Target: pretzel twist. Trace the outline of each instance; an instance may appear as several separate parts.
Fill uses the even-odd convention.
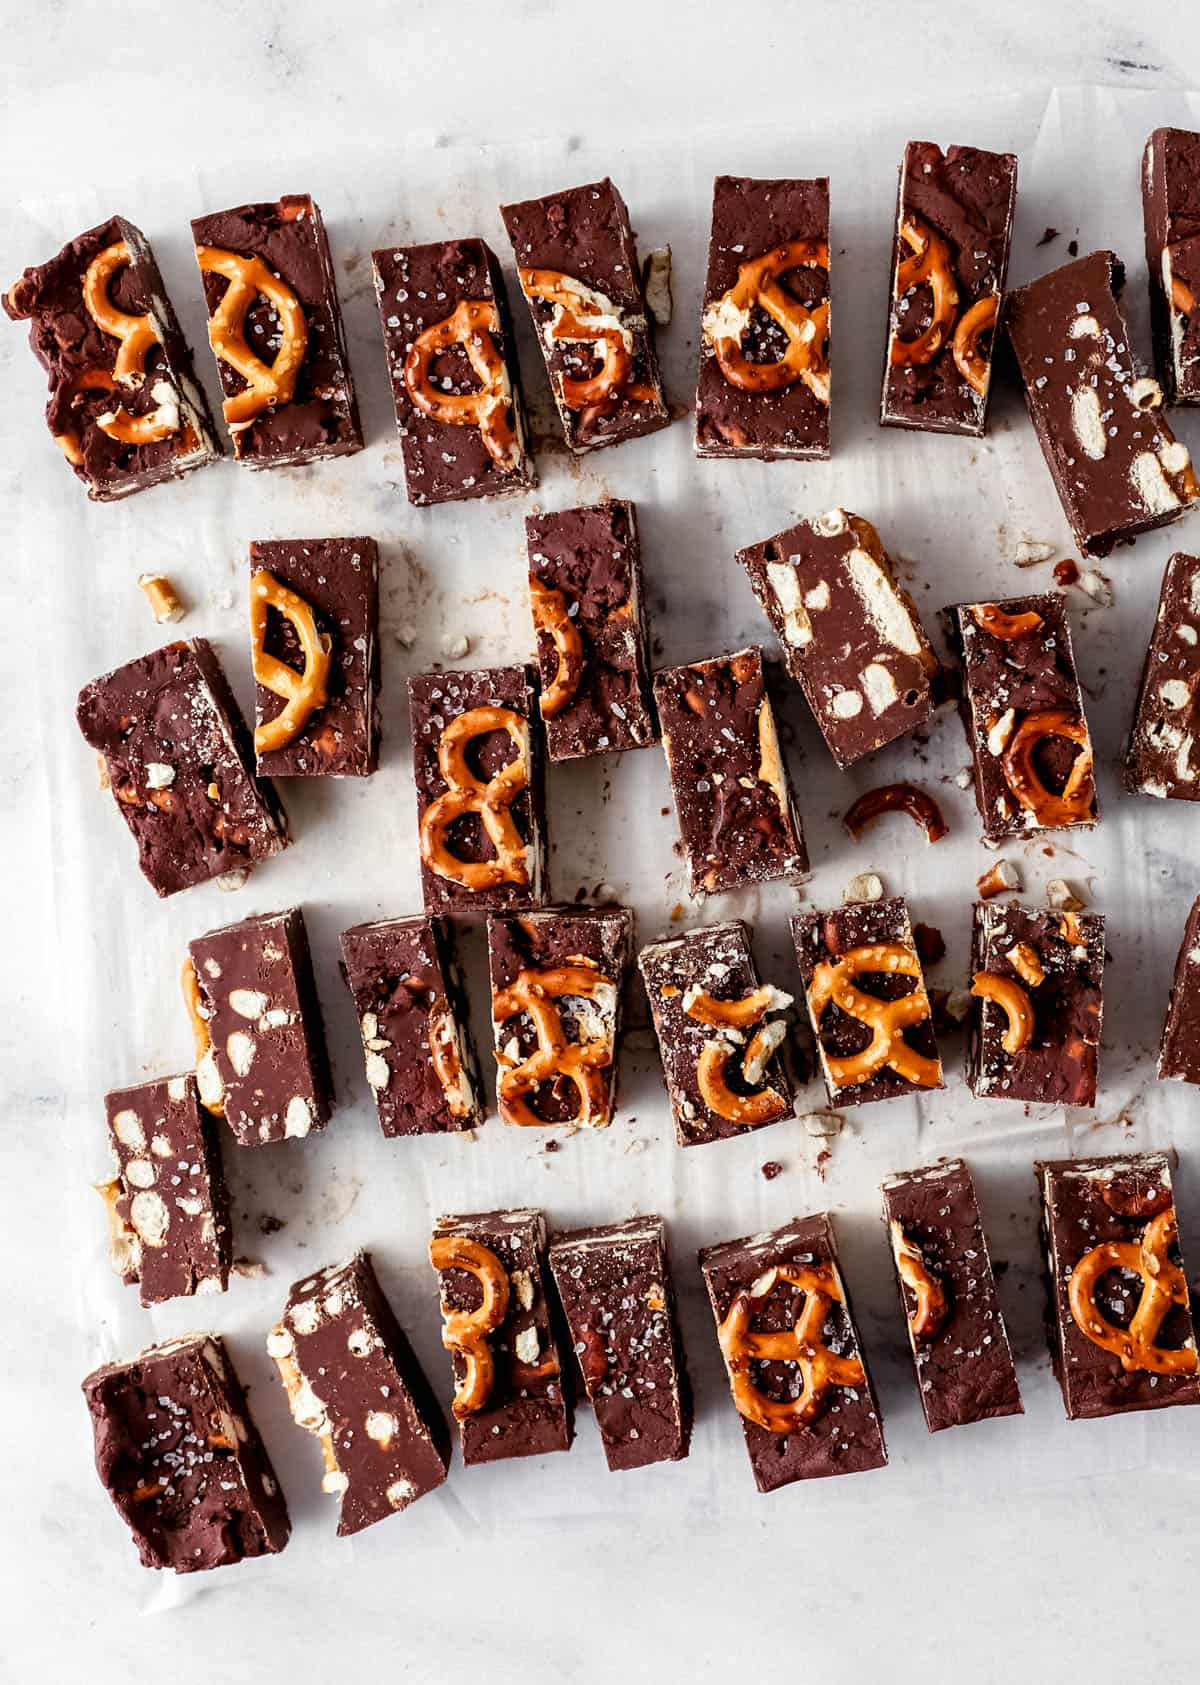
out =
[[[578,342],[589,344],[601,366],[597,372],[584,378],[558,374],[562,402],[573,411],[591,408],[610,411],[622,400],[633,402],[655,402],[659,395],[655,386],[633,382],[633,335],[622,321],[617,305],[604,294],[574,278],[553,270],[524,268],[518,272],[525,296],[551,304],[554,312],[545,330],[547,339],[555,343]]]
[[[887,1068],[915,1086],[930,1088],[941,1086],[941,1059],[918,1054],[903,1040],[903,1031],[927,1020],[932,1016],[917,954],[901,944],[867,944],[848,950],[837,958],[817,964],[808,992],[809,1010],[818,1035],[823,1014],[831,1003],[872,1029],[872,1040],[862,1052],[842,1057],[825,1054],[824,1062],[834,1088],[860,1085]],[[888,1002],[857,989],[851,980],[862,973],[899,974],[915,980],[914,990]]]
[[[1094,818],[1095,790],[1093,772],[1093,754],[1086,722],[1064,710],[1044,709],[1027,715],[1016,728],[1003,755],[1002,766],[1006,783],[1019,804],[1033,815],[1039,825],[1050,828],[1088,821]],[[1072,763],[1063,790],[1057,796],[1045,786],[1036,769],[1034,758],[1037,747],[1048,737],[1055,737],[1078,744],[1079,751]]]
[[[792,240],[740,266],[736,283],[706,312],[705,330],[711,339],[716,359],[727,381],[738,389],[758,393],[777,392],[802,381],[820,402],[827,405],[830,399],[830,377],[826,348],[831,308],[827,299],[811,310],[783,290],[778,281],[790,271],[804,266],[829,270],[828,243],[820,240]],[[763,310],[787,337],[787,347],[776,362],[755,364],[746,358],[740,347],[755,305]]]
[[[1020,1052],[1031,1041],[1035,1025],[1034,1011],[1026,990],[1013,979],[997,973],[979,971],[973,978],[971,992],[973,996],[994,1002],[1006,1015],[1007,1025],[1002,1041],[1003,1050],[1010,1055]]]
[[[271,720],[257,726],[254,735],[255,750],[260,755],[283,749],[302,734],[312,714],[327,704],[332,650],[330,639],[319,631],[312,606],[267,570],[259,568],[252,577],[250,587],[250,609],[253,673],[258,684],[286,701],[283,710]],[[292,626],[300,642],[305,665],[301,673],[265,652],[269,608],[275,608]]]
[[[291,402],[308,343],[308,329],[303,309],[293,290],[260,259],[210,246],[198,246],[195,251],[200,271],[221,276],[229,283],[208,323],[209,341],[216,357],[231,367],[246,383],[245,389],[223,400],[223,415],[231,428],[247,427],[263,412]],[[280,318],[281,343],[272,363],[267,365],[249,346],[245,334],[247,316],[259,296],[266,298]]]
[[[1071,1272],[1067,1297],[1074,1322],[1089,1341],[1118,1358],[1125,1372],[1140,1371],[1170,1375],[1196,1373],[1199,1361],[1194,1343],[1179,1349],[1167,1349],[1156,1344],[1158,1333],[1172,1307],[1189,1305],[1185,1274],[1168,1255],[1178,1236],[1174,1209],[1170,1205],[1147,1224],[1139,1242],[1105,1242],[1093,1248],[1082,1257]],[[1140,1277],[1142,1286],[1138,1304],[1127,1328],[1111,1323],[1096,1305],[1095,1295],[1103,1275],[1114,1269],[1124,1269]]]
[[[494,994],[492,1011],[496,1034],[496,1056],[499,1067],[498,1104],[504,1122],[519,1126],[545,1127],[546,1121],[534,1112],[529,1099],[541,1085],[561,1078],[573,1085],[578,1096],[576,1113],[563,1122],[574,1127],[606,1127],[611,1121],[608,1072],[613,1058],[613,1039],[603,1030],[594,1038],[569,1043],[557,1001],[571,995],[600,1003],[606,993],[611,996],[610,1011],[615,1013],[616,987],[594,962],[579,957],[568,964],[543,970],[523,969],[511,986]],[[524,1058],[510,1056],[501,1045],[501,1031],[507,1020],[524,1013],[532,1020],[538,1047]],[[579,1021],[580,1035],[586,1027]]]
[[[512,710],[489,704],[471,709],[449,722],[442,732],[438,747],[438,767],[448,789],[431,803],[422,816],[420,826],[421,857],[429,870],[475,893],[505,884],[528,885],[527,851],[511,813],[512,805],[529,782],[529,733],[527,721]],[[466,753],[472,742],[498,729],[507,732],[517,752],[515,758],[485,782],[467,764]],[[478,816],[496,854],[493,860],[467,862],[452,853],[448,841],[449,826],[470,813]]]
[[[925,364],[933,360],[945,347],[957,315],[958,295],[949,246],[946,240],[919,217],[910,214],[902,217],[899,228],[900,248],[908,247],[912,255],[898,258],[895,281],[895,298],[898,303],[909,291],[926,284],[931,290],[933,303],[932,318],[928,326],[913,340],[903,340],[894,331],[891,336],[890,360],[892,364],[904,366]]]
[[[906,1308],[906,1318],[912,1339],[933,1339],[948,1315],[949,1306],[943,1283],[929,1269],[920,1248],[905,1232],[903,1224],[894,1219],[888,1226],[897,1272],[902,1282],[914,1296],[915,1304],[911,1310]]]
[[[505,363],[495,340],[500,331],[499,310],[493,301],[462,299],[450,316],[424,330],[410,346],[403,368],[404,385],[412,402],[422,413],[443,424],[476,427],[489,454],[501,470],[512,472],[520,463],[521,450],[509,415],[512,404],[512,392]],[[435,390],[429,375],[436,356],[461,345],[480,387],[476,390],[458,395]]]
[[[978,299],[959,319],[952,342],[952,353],[959,372],[976,393],[982,396],[986,396],[990,361],[980,351],[980,339],[995,328],[999,307],[999,294],[990,294]]]
[[[553,681],[541,690],[540,707],[543,720],[554,717],[565,709],[577,693],[584,669],[583,640],[573,617],[569,614],[567,599],[562,590],[547,587],[532,571],[529,576],[530,599],[535,632],[550,637],[557,657],[557,668]]]
[[[453,1414],[459,1421],[479,1411],[492,1393],[495,1377],[495,1366],[488,1336],[504,1323],[509,1303],[509,1279],[503,1264],[491,1250],[469,1237],[454,1235],[435,1235],[430,1242],[430,1262],[439,1273],[458,1268],[472,1274],[478,1282],[482,1293],[481,1303],[473,1310],[453,1311],[443,1303],[443,1347],[460,1357],[466,1369],[458,1386],[452,1404]]]
[[[729,1067],[739,1048],[721,1039],[704,1042],[697,1064],[697,1088],[704,1105],[715,1115],[740,1126],[751,1128],[773,1122],[787,1111],[788,1097],[770,1084],[753,1093],[736,1092],[729,1084]],[[773,990],[764,985],[736,999],[723,1000],[705,991],[689,992],[683,1009],[686,1015],[707,1027],[740,1030],[755,1029],[741,1056],[741,1072],[748,1084],[753,1074],[762,1072],[778,1044],[778,1028],[763,1021],[777,999]]]
[[[1012,641],[1036,630],[1043,622],[1042,615],[1030,610],[1015,614],[1007,612],[994,603],[978,603],[970,605],[970,613],[981,630],[1002,641]]]
[[[831,1388],[866,1385],[866,1373],[860,1358],[837,1356],[824,1342],[825,1323],[832,1305],[845,1303],[839,1274],[831,1262],[803,1267],[778,1267],[768,1271],[766,1280],[736,1294],[717,1330],[738,1414],[769,1433],[787,1435],[814,1421],[823,1412]],[[781,1281],[806,1295],[800,1314],[791,1330],[753,1333],[751,1325],[758,1308]],[[753,1364],[760,1362],[794,1363],[800,1371],[802,1386],[798,1396],[785,1400],[771,1399],[755,1382]]]

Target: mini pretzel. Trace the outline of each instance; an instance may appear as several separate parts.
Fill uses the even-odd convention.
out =
[[[319,631],[312,606],[263,568],[252,576],[250,587],[250,609],[253,673],[258,684],[285,700],[285,707],[275,718],[256,727],[253,739],[257,753],[264,754],[282,749],[302,734],[312,714],[327,704],[332,648],[329,638]],[[264,651],[269,608],[274,608],[290,622],[300,642],[305,665],[301,673]]]
[[[736,1294],[718,1328],[718,1338],[729,1376],[735,1406],[742,1417],[772,1434],[787,1435],[814,1421],[823,1411],[831,1388],[866,1385],[866,1375],[861,1359],[837,1356],[824,1342],[825,1321],[833,1304],[844,1304],[844,1294],[838,1273],[830,1263],[806,1266],[777,1267],[769,1271],[764,1282]],[[802,1310],[792,1329],[755,1334],[750,1327],[758,1307],[781,1281],[805,1294]],[[753,1364],[763,1362],[795,1363],[803,1381],[798,1397],[774,1401],[755,1384]]]
[[[727,1070],[738,1049],[723,1039],[704,1042],[697,1064],[697,1088],[704,1105],[715,1115],[742,1127],[756,1127],[776,1120],[787,1112],[787,1096],[769,1085],[752,1094],[737,1093],[729,1085]],[[762,1021],[774,1002],[774,992],[765,985],[739,998],[724,1001],[705,991],[690,992],[683,1010],[688,1016],[707,1027],[745,1030],[759,1026],[744,1049],[741,1062],[743,1073],[765,1064],[774,1050],[772,1029]]]
[[[905,1234],[903,1223],[894,1219],[888,1226],[898,1275],[914,1296],[916,1304],[905,1313],[912,1339],[930,1339],[938,1332],[948,1313],[949,1306],[942,1282],[929,1270],[919,1246]]]
[[[1172,1350],[1155,1344],[1160,1328],[1173,1306],[1188,1307],[1188,1292],[1185,1274],[1168,1255],[1178,1236],[1174,1207],[1168,1207],[1148,1223],[1139,1242],[1107,1242],[1094,1247],[1079,1260],[1069,1276],[1068,1301],[1074,1322],[1089,1341],[1118,1358],[1125,1372],[1144,1371],[1159,1374],[1189,1374],[1197,1372],[1198,1358],[1194,1345]],[[1111,1323],[1096,1306],[1095,1295],[1104,1274],[1121,1268],[1141,1277],[1142,1287],[1138,1305],[1127,1328]]]
[[[1086,724],[1082,719],[1063,710],[1046,709],[1027,715],[1014,732],[1003,755],[1002,766],[1007,785],[1021,806],[1031,813],[1040,825],[1051,828],[1093,819],[1095,796],[1092,749]],[[1034,752],[1046,737],[1056,737],[1079,744],[1079,751],[1072,764],[1062,792],[1056,796],[1043,784],[1034,764]]]
[[[1042,616],[1031,610],[1016,614],[1007,613],[994,603],[971,604],[970,611],[978,626],[987,633],[1003,641],[1012,641],[1036,630],[1042,623]]]
[[[560,1010],[554,1003],[568,995],[596,1001],[603,990],[615,991],[614,984],[593,962],[579,959],[572,963],[544,970],[522,970],[513,984],[494,995],[492,1010],[496,1033],[499,1074],[498,1103],[504,1122],[520,1126],[545,1127],[546,1121],[534,1112],[528,1099],[542,1084],[562,1079],[574,1085],[578,1098],[577,1113],[563,1122],[578,1127],[605,1127],[611,1120],[607,1071],[612,1064],[613,1042],[604,1032],[594,1039],[568,1043]],[[524,1058],[514,1060],[499,1045],[503,1025],[518,1014],[529,1014],[537,1037],[537,1049]]]
[[[443,1091],[449,1111],[454,1118],[470,1115],[471,1108],[460,1057],[458,1039],[454,1019],[445,996],[438,993],[431,1002],[427,1022],[427,1035],[431,1061],[435,1075]]]
[[[899,233],[900,248],[909,247],[912,255],[899,259],[896,270],[895,297],[898,303],[909,291],[926,284],[932,291],[933,309],[931,322],[914,340],[904,341],[894,331],[891,337],[890,362],[905,366],[929,363],[944,348],[957,313],[958,295],[948,242],[921,219],[912,214],[901,218]]]
[[[653,386],[633,384],[632,334],[621,323],[616,305],[603,294],[574,278],[552,270],[526,268],[518,271],[525,295],[554,305],[554,312],[546,332],[552,342],[587,342],[603,366],[597,373],[585,378],[558,375],[562,402],[573,411],[587,408],[612,409],[623,399],[633,402],[654,402],[659,395]]]
[[[947,835],[947,827],[939,806],[929,794],[911,783],[899,782],[867,792],[858,798],[844,816],[844,825],[857,840],[866,825],[887,812],[905,812],[924,829],[929,843],[935,843]]]
[[[990,294],[979,299],[959,319],[952,342],[952,351],[955,363],[961,375],[980,396],[984,396],[987,390],[989,363],[978,348],[982,336],[994,328],[998,316],[999,294]]]
[[[291,402],[307,348],[308,330],[303,308],[291,288],[260,259],[208,246],[196,247],[197,262],[202,272],[218,274],[229,283],[208,324],[209,341],[216,357],[230,366],[246,383],[246,388],[223,401],[223,416],[231,427],[246,427],[265,411]],[[245,336],[247,315],[260,295],[268,300],[278,315],[282,341],[271,365],[266,364],[250,347]]]
[[[1028,995],[1024,988],[1011,978],[995,973],[982,971],[974,975],[971,992],[976,997],[992,1001],[1005,1012],[1008,1022],[1002,1041],[1003,1050],[1010,1055],[1020,1052],[1032,1039],[1035,1023],[1034,1011]]]
[[[829,404],[830,382],[825,347],[828,336],[830,307],[827,300],[810,310],[782,289],[778,280],[790,271],[802,267],[830,268],[827,242],[816,240],[792,240],[739,267],[737,282],[710,309],[714,322],[737,317],[742,323],[736,334],[716,333],[712,341],[715,355],[727,382],[740,389],[758,393],[778,392],[802,380],[821,402]],[[742,353],[741,342],[755,305],[762,309],[786,335],[788,344],[781,358],[771,363],[751,363]]]
[[[209,1026],[201,1011],[201,994],[194,963],[190,957],[183,964],[180,979],[185,1008],[192,1028],[194,1047],[194,1061],[197,1069],[211,1053],[212,1045]],[[213,1101],[203,1100],[204,1108],[216,1116],[224,1116],[225,1102],[223,1093]]]
[[[429,870],[474,892],[490,889],[506,883],[528,885],[527,853],[510,810],[513,803],[528,784],[529,744],[528,723],[513,711],[492,704],[471,709],[446,724],[438,745],[438,766],[447,789],[428,806],[420,822],[421,857]],[[467,764],[466,753],[473,741],[499,729],[507,732],[517,752],[515,758],[485,783]],[[458,818],[477,813],[495,851],[494,859],[481,862],[463,861],[451,852],[447,839],[449,828]]]
[[[824,1062],[834,1088],[857,1086],[887,1068],[915,1086],[931,1088],[941,1086],[941,1060],[916,1053],[903,1039],[903,1030],[930,1019],[930,1007],[917,954],[901,944],[869,944],[850,949],[836,959],[817,964],[808,992],[809,1011],[819,1036],[822,1015],[831,1003],[872,1029],[872,1042],[860,1052],[843,1058],[826,1054]],[[856,989],[851,979],[863,973],[898,974],[915,979],[915,989],[889,1002]]]
[[[430,1242],[430,1261],[439,1273],[453,1269],[465,1270],[476,1278],[483,1294],[480,1305],[471,1311],[453,1311],[443,1306],[443,1347],[460,1356],[465,1364],[465,1374],[457,1388],[452,1406],[454,1416],[461,1420],[479,1411],[490,1396],[494,1382],[494,1360],[487,1336],[501,1326],[507,1314],[509,1299],[509,1278],[503,1265],[491,1250],[463,1235],[435,1235]]]
[[[529,574],[529,588],[535,632],[546,634],[552,640],[557,656],[557,671],[551,683],[541,690],[540,707],[543,719],[549,719],[560,713],[576,695],[584,669],[583,642],[575,621],[568,611],[567,599],[563,591],[546,586],[534,573]]]
[[[520,461],[520,448],[509,416],[512,394],[505,364],[494,339],[500,329],[498,308],[493,301],[463,299],[450,316],[422,331],[409,349],[403,369],[404,384],[412,403],[425,415],[445,424],[477,427],[489,455],[503,471],[512,471]],[[430,368],[436,356],[461,345],[480,384],[477,390],[457,395],[435,390],[430,381]]]

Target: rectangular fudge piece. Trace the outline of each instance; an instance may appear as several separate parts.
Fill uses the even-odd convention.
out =
[[[368,776],[378,767],[380,662],[378,632],[378,550],[373,538],[356,537],[297,541],[255,541],[250,544],[250,611],[252,656],[256,687],[256,765],[261,776]]]
[[[967,1081],[977,1097],[1089,1107],[1095,1104],[1099,1047],[1102,1027],[1106,921],[1102,915],[1029,908],[1014,902],[983,901],[975,905],[971,965],[975,1003],[968,1047]]]
[[[834,1230],[829,1214],[821,1213],[768,1232],[702,1249],[699,1259],[717,1327],[717,1333],[758,1491],[766,1493],[798,1480],[865,1471],[885,1466],[887,1459],[881,1419],[839,1268]]]
[[[587,1397],[592,1405],[609,1469],[614,1472],[685,1458],[688,1454],[692,1422],[691,1394],[676,1314],[662,1218],[645,1216],[606,1226],[555,1235],[549,1247],[549,1261]]]
[[[141,870],[160,897],[232,872],[242,872],[283,849],[290,841],[285,815],[271,784],[254,778],[252,740],[210,643],[199,639],[172,643],[90,682],[79,694],[76,717],[83,737],[103,761],[103,776],[137,844]]]
[[[934,1035],[930,1004],[905,902],[897,898],[883,901],[851,903],[826,912],[815,911],[796,915],[790,921],[798,966],[805,989],[805,1001],[830,1101],[836,1108],[942,1088],[942,1069]]]
[[[889,1177],[882,1185],[883,1207],[926,1425],[930,1432],[1024,1412],[971,1171],[963,1160],[955,1159]]]
[[[465,915],[541,905],[547,896],[545,846],[544,743],[537,712],[536,678],[531,668],[513,667],[422,674],[408,680],[423,894],[427,913]]]
[[[268,1337],[267,1348],[279,1372],[295,1422],[320,1440],[324,1465],[322,1491],[339,1498],[338,1536],[349,1536],[405,1508],[445,1482],[452,1448],[445,1420],[408,1341],[381,1290],[369,1255],[361,1250],[346,1262],[325,1268],[292,1286],[283,1315]]]
[[[518,273],[543,353],[549,381],[569,449],[581,453],[664,428],[669,420],[642,284],[635,239],[625,202],[608,179],[500,209],[518,266]]]
[[[572,1396],[545,1287],[546,1227],[540,1211],[527,1209],[439,1218],[430,1245],[430,1260],[440,1279],[444,1347],[451,1353],[455,1390],[453,1405],[464,1461],[467,1465],[570,1449],[573,1435]]]
[[[334,1105],[320,1004],[316,993],[303,911],[296,909],[253,917],[190,941],[189,950],[200,994],[200,1014],[206,1024],[223,1114],[239,1145],[252,1145],[303,1136],[326,1125]]]
[[[1048,1290],[1048,1332],[1053,1366],[1069,1419],[1105,1417],[1126,1411],[1200,1402],[1197,1352],[1186,1278],[1180,1256],[1169,1163],[1162,1153],[1038,1163],[1036,1169],[1042,1205],[1041,1226]]]
[[[104,1097],[115,1176],[99,1188],[109,1214],[111,1266],[126,1284],[138,1283],[144,1307],[180,1296],[226,1291],[232,1258],[230,1214],[215,1120],[201,1107],[195,1081],[189,1073],[110,1092]]]
[[[800,819],[780,747],[773,710],[765,688],[761,650],[752,648],[655,673],[654,692],[691,893],[697,896],[780,878],[800,883],[807,875],[809,863]]]
[[[829,186],[827,178],[766,180],[719,175],[714,182],[712,224],[704,298],[696,411],[695,451],[701,457],[754,457],[762,460],[828,458],[830,451],[830,303]]]
[[[291,1533],[287,1506],[223,1341],[216,1334],[196,1334],[154,1345],[128,1361],[105,1364],[81,1384],[92,1422],[98,1476],[132,1535],[143,1566],[188,1574],[283,1550]]]
[[[778,638],[789,675],[802,689],[834,760],[841,769],[924,723],[933,714],[939,666],[908,593],[901,589],[874,526],[858,515],[837,508],[736,553]]]
[[[683,1147],[737,1136],[794,1114],[794,1089],[779,1050],[786,1037],[785,1014],[793,998],[770,984],[760,985],[750,946],[750,932],[744,921],[734,920],[649,945],[639,955],[639,965],[651,1009],[679,1145]]]
[[[1162,392],[1156,381],[1139,378],[1125,323],[1116,298],[1124,282],[1124,268],[1111,251],[1098,251],[1067,265],[1008,295],[1006,326],[1019,365],[1030,415],[1066,516],[1079,546],[1088,556],[1105,556],[1118,544],[1179,518],[1200,496],[1187,447],[1175,437],[1161,413]]]
[[[1200,1085],[1200,898],[1197,898],[1189,913],[1176,963],[1160,1045],[1157,1073],[1160,1080],[1178,1080]]]
[[[633,930],[633,914],[623,906],[584,910],[568,906],[507,917],[489,917],[487,928],[494,1048],[498,1071],[498,1109],[504,1123],[519,1126],[567,1125],[583,1128],[604,1128],[612,1123],[616,1094],[623,995]]]
[[[1197,703],[1197,690],[1200,685],[1200,558],[1176,552],[1169,560],[1164,574],[1156,616],[1143,671],[1125,759],[1125,783],[1130,792],[1167,799],[1191,801],[1200,799],[1200,756],[1195,747],[1200,734],[1200,707]]]
[[[1143,154],[1142,189],[1145,239],[1156,372],[1170,404],[1200,402],[1200,312],[1196,300],[1200,289],[1200,133],[1161,127],[1150,135]]]
[[[358,452],[363,442],[330,251],[320,210],[308,195],[285,195],[279,201],[246,205],[193,219],[191,226],[209,314],[209,336],[225,397],[223,408],[237,459],[256,469],[292,465]]]
[[[419,506],[526,491],[538,484],[530,451],[513,332],[502,271],[493,251],[480,239],[468,238],[373,252],[375,284],[410,503]]]
[[[900,169],[893,250],[892,287],[880,414],[881,425],[980,438],[985,430],[996,332],[1004,295],[1016,198],[1017,162],[1015,155],[957,146],[943,150],[931,142],[909,142]]]
[[[1099,817],[1093,770],[1093,753],[1072,646],[1070,626],[1063,598],[1057,592],[1000,601],[957,605],[947,615],[948,632],[962,663],[961,713],[973,761],[975,795],[986,840],[996,842],[1037,831],[1093,827]]]
[[[50,379],[46,418],[53,439],[93,500],[114,501],[213,461],[220,454],[207,401],[195,378],[192,361],[151,249],[140,229],[119,216],[76,237],[44,265],[29,267],[2,297],[9,318],[30,321],[30,345]]]
[[[531,609],[542,683],[540,705],[550,761],[647,746],[656,739],[647,661],[641,556],[634,504],[621,499],[600,504],[526,517]]]
[[[365,1056],[367,1082],[373,1092],[382,1132],[389,1137],[467,1130],[482,1125],[485,1115],[478,1065],[470,1033],[468,1011],[452,929],[447,921],[414,917],[361,924],[345,931],[341,936],[342,969],[355,1003]]]

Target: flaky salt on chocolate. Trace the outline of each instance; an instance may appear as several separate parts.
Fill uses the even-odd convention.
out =
[[[1200,654],[1200,558],[1177,552],[1166,565],[1125,757],[1125,785],[1133,793],[1170,800],[1200,801]]]

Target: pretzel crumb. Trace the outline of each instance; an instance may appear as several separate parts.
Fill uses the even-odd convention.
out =
[[[166,575],[146,572],[139,576],[138,584],[146,596],[157,624],[177,623],[184,618],[186,610],[170,579]]]
[[[670,324],[673,311],[672,286],[672,248],[669,245],[649,251],[643,269],[643,287],[647,308],[655,323],[661,327]]]
[[[1012,863],[1006,860],[999,860],[977,880],[977,892],[982,899],[987,900],[1008,891],[1020,891],[1023,887],[1023,880],[1019,869]]]
[[[834,1138],[842,1132],[845,1120],[841,1115],[827,1111],[805,1114],[801,1120],[806,1131],[810,1136],[827,1139]]]
[[[1074,912],[1083,910],[1087,905],[1086,900],[1080,897],[1075,888],[1063,878],[1050,879],[1046,886],[1046,894],[1049,905],[1059,911]]]
[[[874,902],[882,900],[884,895],[884,885],[879,875],[873,872],[859,873],[847,883],[843,891],[843,904],[851,904],[857,902]]]

